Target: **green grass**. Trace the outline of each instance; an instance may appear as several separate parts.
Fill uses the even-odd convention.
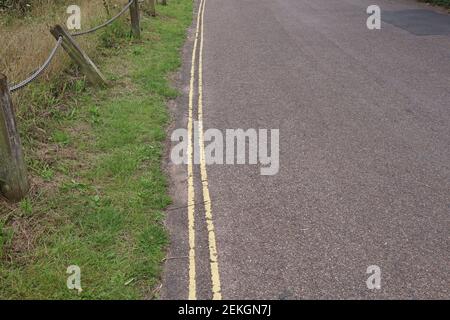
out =
[[[167,180],[161,168],[166,128],[169,118],[166,101],[177,96],[177,91],[171,87],[168,76],[179,68],[181,63],[181,47],[192,18],[192,0],[171,0],[168,6],[158,6],[159,17],[143,19],[143,41],[134,44],[117,24],[99,37],[104,52],[100,66],[113,82],[112,88],[97,91],[88,87],[79,78],[63,89],[57,80],[53,86],[33,85],[31,101],[46,100],[44,105],[52,105],[45,112],[31,108],[33,117],[28,116],[30,110],[24,110],[19,116],[30,173],[39,182],[30,196],[17,205],[0,211],[0,299],[124,299],[157,298],[158,293],[155,289],[160,280],[161,265],[169,239],[163,225],[163,210],[170,202],[167,192]],[[66,270],[69,265],[78,265],[81,269],[82,294],[66,288],[67,277]],[[65,91],[64,97],[56,97],[51,91]],[[42,146],[49,149],[42,155]],[[33,132],[40,127],[43,132]]]
[[[420,0],[421,2],[425,2],[430,3],[435,5],[439,5],[448,8],[450,8],[450,0]]]

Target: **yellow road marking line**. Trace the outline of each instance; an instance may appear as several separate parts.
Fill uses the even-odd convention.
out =
[[[218,260],[218,256],[215,231],[213,220],[210,194],[209,192],[208,179],[206,167],[204,138],[203,125],[203,53],[204,31],[204,16],[206,0],[201,11],[201,29],[200,38],[199,61],[198,100],[198,114],[200,157],[200,168],[203,191],[203,195],[205,210],[205,215],[207,224],[210,260],[212,286],[213,300],[222,300],[220,278]]]
[[[189,104],[188,127],[188,147],[187,151],[188,159],[188,222],[189,244],[189,285],[188,300],[196,300],[197,296],[196,289],[196,272],[195,249],[195,198],[194,183],[193,160],[193,144],[192,146],[193,137],[192,133],[193,127],[193,101],[194,95],[195,73],[195,64],[199,31],[200,23],[200,18],[204,0],[201,0],[199,10],[197,16],[197,23],[194,43],[191,66],[190,79]]]

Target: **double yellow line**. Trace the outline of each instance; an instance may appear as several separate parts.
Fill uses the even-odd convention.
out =
[[[196,278],[196,254],[195,215],[195,190],[194,179],[193,156],[193,125],[194,95],[195,77],[197,50],[199,50],[198,67],[198,129],[199,133],[198,135],[200,150],[200,172],[202,184],[202,190],[204,203],[205,217],[207,225],[210,261],[212,292],[214,301],[222,298],[215,231],[213,219],[207,172],[206,168],[204,138],[203,125],[203,56],[204,22],[204,16],[206,0],[201,0],[199,9],[197,15],[197,21],[191,66],[189,98],[188,127],[188,218],[189,244],[189,299],[194,301],[197,297]]]

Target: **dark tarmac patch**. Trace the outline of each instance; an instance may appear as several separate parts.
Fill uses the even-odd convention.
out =
[[[438,13],[430,10],[416,9],[412,10],[392,11],[383,11],[381,15],[382,21],[386,22],[409,32],[415,35],[421,36],[436,35],[450,35],[450,15]]]

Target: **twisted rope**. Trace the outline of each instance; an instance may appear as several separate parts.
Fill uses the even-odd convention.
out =
[[[47,68],[50,64],[54,57],[58,49],[61,45],[63,40],[60,36],[55,46],[51,52],[49,56],[41,67],[38,68],[30,77],[15,85],[13,85],[10,89],[9,87],[10,92],[13,92],[18,90],[21,89],[29,84],[42,74]]]

